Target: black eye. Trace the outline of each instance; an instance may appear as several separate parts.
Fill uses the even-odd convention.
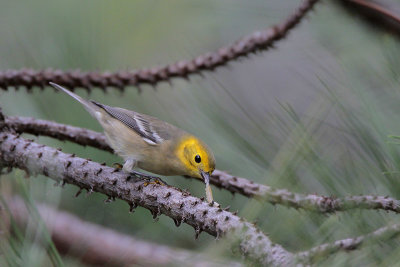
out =
[[[196,155],[195,157],[195,161],[196,163],[200,163],[201,162],[201,158],[200,155]]]

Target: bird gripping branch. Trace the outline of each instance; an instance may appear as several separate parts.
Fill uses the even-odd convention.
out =
[[[65,88],[57,84],[50,82],[51,85],[57,89],[66,93],[81,103],[90,114],[98,120],[104,130],[109,145],[114,149],[115,153],[122,157],[125,161],[122,168],[124,171],[146,177],[154,178],[134,170],[136,167],[156,174],[169,176],[172,175],[184,175],[202,179],[206,185],[206,194],[208,202],[213,202],[212,192],[209,183],[210,176],[215,168],[215,159],[213,154],[209,147],[202,141],[193,135],[168,123],[151,116],[121,108],[108,106],[91,100],[86,100]]]

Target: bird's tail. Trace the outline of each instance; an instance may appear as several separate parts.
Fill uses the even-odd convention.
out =
[[[76,94],[65,88],[55,83],[51,82],[49,84],[55,88],[66,93],[67,94],[82,104],[89,113],[94,117],[98,119],[100,114],[99,112],[100,108],[91,102],[87,100],[84,99]]]

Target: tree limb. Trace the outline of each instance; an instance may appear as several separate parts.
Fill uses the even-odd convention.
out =
[[[253,197],[262,201],[266,201],[272,204],[278,204],[294,208],[323,213],[330,213],[338,211],[344,211],[357,208],[364,209],[378,209],[400,213],[400,201],[389,197],[377,196],[350,196],[342,198],[323,196],[313,194],[307,195],[294,193],[284,189],[275,189],[269,186],[255,183],[247,179],[234,176],[219,170],[215,170],[210,181],[215,186],[229,191],[233,193],[238,193],[248,197]],[[62,140],[68,140],[81,145],[87,145],[108,151],[113,151],[107,144],[104,135],[100,133],[85,129],[66,125],[44,120],[39,120],[31,118],[15,117],[6,117],[5,122],[7,126],[13,129],[18,133],[28,133],[36,135],[43,135],[53,137]]]
[[[26,140],[10,133],[0,133],[0,163],[3,167],[7,166],[16,167],[23,169],[31,174],[43,174],[57,181],[61,180],[66,183],[70,183],[89,190],[99,192],[112,197],[116,197],[126,201],[134,206],[139,205],[148,209],[156,216],[163,214],[173,218],[176,223],[184,222],[194,227],[198,233],[203,230],[215,236],[224,236],[232,239],[239,238],[238,246],[241,252],[249,258],[265,265],[277,266],[299,264],[300,266],[310,264],[322,258],[341,251],[351,251],[357,249],[366,244],[390,239],[398,236],[400,232],[400,224],[384,227],[366,235],[324,244],[303,252],[293,254],[287,251],[280,246],[272,243],[269,239],[251,224],[236,216],[219,208],[213,207],[188,194],[171,187],[155,185],[144,186],[142,181],[131,182],[127,180],[129,176],[94,162],[63,153],[58,150]]]
[[[395,225],[383,227],[371,233],[357,237],[340,240],[330,243],[323,244],[307,251],[296,254],[297,261],[303,264],[308,265],[325,258],[328,256],[341,251],[349,252],[357,249],[364,245],[369,244],[375,244],[381,241],[385,241],[399,236],[400,232],[400,224],[393,224]]]
[[[115,231],[92,223],[86,222],[71,214],[59,211],[49,206],[42,204],[36,205],[42,219],[51,234],[53,241],[60,252],[66,255],[75,257],[87,264],[99,266],[126,266],[134,264],[149,266],[181,265],[190,262],[190,266],[241,266],[241,264],[236,262],[231,262],[211,260],[200,253],[194,253],[187,250],[174,248],[144,241],[136,239]],[[14,197],[6,201],[6,207],[10,214],[6,214],[6,209],[0,209],[0,214],[4,213],[2,217],[4,221],[4,215],[11,215],[13,220],[20,228],[25,228],[29,226],[35,231],[36,226],[29,213],[23,200],[17,197]]]
[[[14,167],[24,170],[30,175],[41,174],[59,182],[73,184],[82,189],[86,189],[90,192],[98,192],[106,195],[111,199],[119,198],[129,203],[132,209],[137,206],[145,207],[153,214],[153,218],[163,214],[173,219],[178,226],[182,221],[194,227],[197,236],[202,230],[216,237],[225,237],[235,241],[233,246],[249,259],[264,265],[279,266],[287,266],[293,263],[293,255],[278,244],[274,244],[270,239],[252,224],[227,211],[217,207],[213,207],[188,193],[172,187],[155,184],[145,185],[143,180],[135,181],[127,174],[116,169],[105,166],[87,159],[78,158],[73,154],[66,154],[56,149],[27,140],[11,133],[3,132],[0,136],[0,166],[7,167]]]
[[[305,195],[291,192],[286,189],[276,189],[269,186],[255,183],[244,178],[237,177],[218,170],[213,173],[213,184],[220,187],[228,190],[232,192],[237,192],[249,197],[253,197],[260,200],[269,202],[272,204],[278,204],[283,205],[297,209],[302,209],[315,212],[326,213],[332,213],[338,211],[344,211],[352,209],[378,209],[400,213],[400,201],[389,197],[365,195],[355,196],[350,196],[342,198],[338,198],[333,196],[322,196],[314,194]]]
[[[271,27],[265,30],[255,32],[233,43],[214,52],[201,55],[191,60],[184,60],[165,66],[133,71],[109,73],[71,71],[49,70],[36,71],[28,69],[16,70],[9,70],[0,72],[0,88],[16,87],[23,86],[30,88],[34,86],[43,87],[47,86],[49,82],[54,82],[66,86],[71,90],[77,87],[81,87],[91,91],[93,87],[114,87],[122,89],[127,86],[137,86],[141,84],[149,84],[154,85],[163,81],[168,81],[176,77],[186,78],[190,75],[207,71],[212,71],[216,68],[227,64],[241,57],[247,56],[258,51],[267,50],[272,47],[274,43],[286,37],[289,31],[295,27],[313,7],[319,0],[304,0],[295,12],[285,20],[282,24]]]
[[[375,27],[379,27],[390,31],[393,35],[393,33],[400,37],[400,16],[390,10],[390,8],[383,5],[379,1],[361,0],[338,0],[340,4],[351,12],[351,15],[357,14],[365,21],[369,23],[370,26]]]
[[[346,0],[349,2],[359,6],[362,7],[366,8],[379,14],[400,24],[400,20],[399,16],[387,9],[377,3],[375,3],[371,1],[365,0]]]
[[[87,146],[91,146],[103,150],[110,152],[113,152],[113,149],[107,144],[106,139],[104,135],[100,133],[83,128],[76,127],[58,123],[50,121],[37,119],[33,118],[13,116],[7,116],[5,119],[5,126],[13,129],[18,133],[27,133],[35,135],[41,135],[51,137],[62,141],[66,140],[82,145]]]

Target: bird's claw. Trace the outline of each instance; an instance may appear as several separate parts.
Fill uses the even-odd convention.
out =
[[[135,176],[135,177],[145,181],[144,184],[144,186],[147,186],[151,184],[165,185],[169,185],[161,179],[161,178],[145,174],[146,173],[143,173],[135,171],[131,171],[131,174]]]
[[[116,169],[117,169],[121,170],[123,167],[123,165],[119,163],[113,163],[112,166],[113,167]]]
[[[144,186],[147,186],[151,184],[155,184],[162,185],[162,186],[167,185],[160,179],[156,179],[153,181],[149,181],[144,183]]]

